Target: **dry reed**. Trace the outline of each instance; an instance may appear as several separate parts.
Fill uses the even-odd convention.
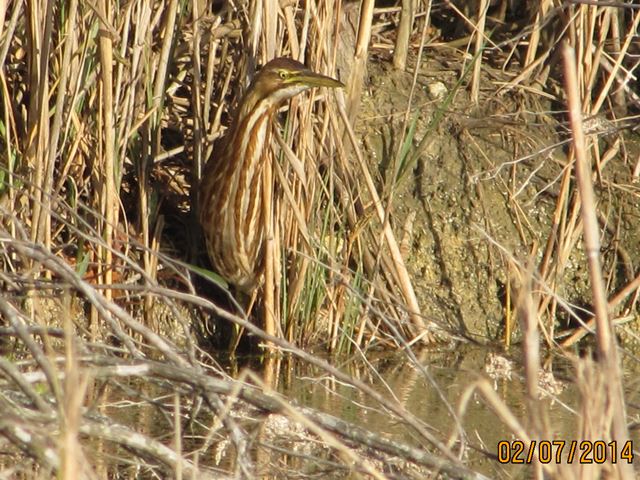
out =
[[[309,462],[340,478],[350,475],[368,478],[423,477],[439,471],[453,478],[486,478],[463,460],[470,450],[463,417],[475,391],[512,433],[525,442],[553,437],[540,402],[540,347],[558,349],[557,320],[564,315],[578,322],[563,345],[571,346],[596,326],[599,362],[573,358],[583,415],[576,422],[575,439],[627,441],[627,419],[616,333],[635,341],[635,330],[614,320],[637,316],[638,271],[624,241],[625,219],[597,201],[611,191],[632,205],[640,196],[636,185],[616,180],[627,169],[637,181],[640,163],[632,157],[629,136],[618,134],[638,118],[636,46],[639,10],[549,0],[517,7],[518,2],[400,2],[399,8],[377,9],[373,1],[362,2],[359,10],[336,0],[320,2],[225,2],[131,1],[69,2],[0,2],[0,324],[6,356],[0,357],[2,472],[13,478],[107,478],[121,475],[199,478],[253,478],[263,469],[274,476],[283,458],[301,456],[292,446],[280,447],[273,439],[301,434],[306,445],[317,443]],[[551,125],[560,136],[539,147],[517,123],[501,132],[518,140],[512,161],[496,164],[485,154],[486,169],[476,175],[503,185],[518,242],[505,244],[488,222],[477,229],[499,277],[507,279],[506,323],[520,322],[523,328],[507,329],[509,344],[522,339],[529,424],[518,418],[485,380],[477,380],[454,408],[413,349],[421,342],[490,336],[501,326],[492,324],[483,335],[436,323],[427,313],[411,258],[414,215],[401,236],[398,191],[431,150],[440,128],[464,101],[480,106],[527,97],[529,103],[512,104],[517,114]],[[195,220],[195,187],[230,114],[258,66],[280,54],[300,59],[319,72],[343,75],[344,93],[315,92],[291,102],[286,114],[278,115],[277,147],[272,152],[273,199],[263,300],[271,317],[266,332],[248,317],[231,313],[218,294],[208,299],[200,284],[225,282],[197,264],[203,256]],[[232,379],[204,346],[209,333],[224,324],[243,330],[358,392],[412,434],[411,443],[388,438],[274,394],[286,356],[267,358],[262,379],[250,372]],[[396,68],[413,73],[397,146],[384,179],[359,142],[361,102],[369,88],[367,62],[391,60]],[[454,423],[448,442],[390,388],[379,388],[377,371],[364,381],[300,347],[319,344],[334,353],[352,353],[366,361],[370,347],[396,348],[417,373],[413,381],[433,388]],[[423,51],[453,67],[456,76],[423,129],[415,129],[421,106],[415,103],[424,73]],[[562,293],[566,273],[579,263],[583,237],[593,289],[593,320],[585,320]],[[632,479],[630,465],[593,467],[536,463],[534,473],[552,478],[596,478],[605,471]],[[520,194],[529,188],[554,194],[546,237],[532,237],[532,217]],[[556,51],[564,41],[576,51],[575,81],[563,89]],[[568,157],[555,158],[545,187],[535,184],[543,156],[574,141]],[[611,259],[596,263],[600,237],[609,240]],[[267,421],[285,423],[274,437],[263,433]],[[483,149],[461,126],[458,135],[472,148]],[[527,262],[520,261],[514,245],[526,246]],[[570,129],[564,116],[565,98],[570,97]],[[540,107],[529,117],[529,105],[551,105],[551,114]],[[386,468],[400,458],[396,471]]]

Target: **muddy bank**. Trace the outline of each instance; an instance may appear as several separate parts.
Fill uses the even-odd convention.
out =
[[[392,223],[405,248],[405,256],[425,315],[450,329],[484,340],[502,336],[508,295],[507,285],[518,287],[516,263],[535,265],[542,318],[554,318],[553,326],[564,326],[572,314],[585,316],[580,307],[588,308],[590,296],[586,259],[582,248],[579,209],[573,185],[573,174],[562,180],[569,163],[566,157],[568,138],[556,106],[544,92],[500,89],[509,80],[502,72],[484,69],[480,102],[474,106],[465,87],[456,86],[463,65],[432,50],[423,64],[410,100],[413,74],[394,71],[387,63],[369,63],[369,87],[363,99],[358,121],[363,146],[373,170],[378,172],[381,191],[392,172],[405,169],[397,183],[393,201]],[[609,292],[614,292],[633,278],[640,249],[639,192],[632,180],[633,165],[624,159],[637,157],[639,149],[638,137],[621,138],[602,122],[595,127],[589,141],[597,142],[600,159],[611,157],[602,165],[596,182],[602,232],[602,255]],[[400,168],[396,155],[405,140],[402,129],[410,135],[413,121],[416,131],[410,140],[413,153],[426,135],[426,148],[415,161]],[[437,121],[437,109],[444,109],[441,121]]]

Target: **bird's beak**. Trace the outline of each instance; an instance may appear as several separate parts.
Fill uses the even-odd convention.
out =
[[[310,87],[318,87],[341,88],[346,87],[343,83],[331,77],[316,73],[310,70],[302,72],[291,80],[295,82],[306,85]]]

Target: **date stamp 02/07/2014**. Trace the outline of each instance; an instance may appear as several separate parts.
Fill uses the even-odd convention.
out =
[[[527,442],[518,440],[512,441],[500,441],[497,445],[497,455],[499,463],[508,464],[527,464],[537,461],[541,463],[565,463],[598,464],[624,462],[633,463],[634,458],[633,447],[633,441],[629,440],[621,444],[615,441],[601,441],[573,440],[569,441],[563,440],[532,440]]]

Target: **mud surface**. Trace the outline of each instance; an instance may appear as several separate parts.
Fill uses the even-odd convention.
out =
[[[463,65],[435,55],[422,66],[411,98],[413,74],[393,71],[388,63],[369,64],[369,85],[360,108],[358,128],[363,139],[362,146],[383,192],[402,163],[395,158],[415,120],[410,158],[424,138],[426,146],[416,160],[404,163],[404,172],[394,188],[392,225],[406,247],[405,260],[414,276],[415,286],[424,314],[448,328],[482,340],[502,336],[508,283],[517,286],[517,263],[540,268],[547,247],[551,261],[543,283],[535,289],[555,294],[560,304],[587,306],[591,297],[586,260],[581,243],[579,210],[575,206],[574,174],[556,230],[552,224],[567,162],[568,139],[561,115],[549,112],[560,109],[540,92],[500,89],[505,75],[488,67],[483,71],[479,104],[471,103],[466,80],[457,86]],[[596,127],[589,140],[598,143],[599,162],[608,151],[614,154],[595,181],[602,232],[602,252],[609,292],[613,292],[633,278],[640,249],[639,190],[632,180],[633,165],[623,160],[638,155],[638,139],[606,134],[606,123]],[[550,310],[555,320],[569,317],[561,307]],[[559,232],[549,244],[553,231]]]

